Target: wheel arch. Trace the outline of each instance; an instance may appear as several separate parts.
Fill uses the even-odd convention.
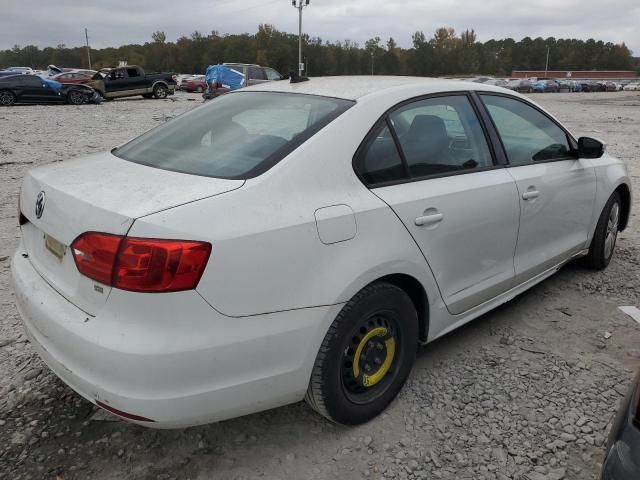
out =
[[[155,81],[154,81],[151,87],[152,92],[154,89],[155,91],[156,86],[161,85],[168,89],[169,91],[169,86],[167,82],[163,80],[157,80]]]
[[[628,185],[622,182],[615,190],[620,196],[622,204],[622,213],[619,226],[619,231],[623,231],[627,227],[630,216],[631,204],[631,193],[630,189]]]
[[[425,289],[419,280],[412,276],[404,273],[396,273],[383,276],[369,283],[367,286],[373,283],[384,282],[389,283],[396,286],[405,292],[410,298],[415,308],[418,315],[419,325],[419,338],[420,342],[426,342],[428,337],[429,329],[429,300]]]

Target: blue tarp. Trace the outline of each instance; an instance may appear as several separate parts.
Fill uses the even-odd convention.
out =
[[[44,78],[42,78],[43,83],[56,92],[56,93],[60,93],[63,85],[56,81],[50,79]]]
[[[232,90],[238,89],[242,87],[244,82],[244,74],[228,66],[222,65],[211,65],[207,67],[205,78],[207,84],[210,85],[217,83],[221,83],[223,86]]]

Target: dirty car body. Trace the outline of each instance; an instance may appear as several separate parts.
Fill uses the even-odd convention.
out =
[[[625,164],[606,153],[602,142],[575,137],[548,113],[523,96],[498,87],[454,81],[393,77],[332,77],[297,83],[274,82],[241,89],[213,100],[111,151],[33,169],[24,177],[20,197],[22,239],[11,263],[18,309],[34,347],[52,370],[86,399],[132,422],[159,428],[181,427],[226,419],[306,399],[319,413],[341,423],[359,423],[374,417],[396,396],[409,372],[418,344],[428,343],[509,300],[558,271],[566,262],[583,256],[603,269],[613,254],[617,232],[626,226],[632,201]]]

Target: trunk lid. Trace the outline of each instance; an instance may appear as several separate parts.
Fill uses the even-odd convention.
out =
[[[69,245],[83,232],[94,231],[125,235],[137,218],[240,188],[245,180],[229,180],[197,176],[148,167],[118,158],[107,152],[32,169],[25,175],[20,195],[21,212],[30,221],[22,226],[23,241],[31,263],[44,280],[68,300],[90,315],[95,315],[108,297],[110,288],[78,273]],[[43,209],[39,212],[37,206],[39,196]]]

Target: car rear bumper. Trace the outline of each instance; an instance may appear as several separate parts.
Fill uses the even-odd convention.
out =
[[[159,294],[136,294],[113,289],[105,305],[96,317],[91,317],[69,302],[45,282],[24,255],[22,242],[12,260],[12,274],[18,308],[27,334],[36,351],[56,375],[89,401],[102,403],[113,409],[150,420],[131,420],[135,423],[158,428],[175,428],[212,422],[256,412],[301,400],[304,396],[315,357],[325,333],[341,305],[313,308],[246,317],[231,318],[219,314],[194,291]]]

